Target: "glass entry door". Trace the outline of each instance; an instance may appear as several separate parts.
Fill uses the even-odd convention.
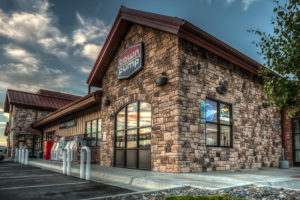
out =
[[[151,169],[151,128],[152,124],[151,115],[151,104],[144,102],[136,102],[127,105],[118,112],[116,116],[115,145],[115,166],[118,167],[135,168],[149,170]]]
[[[296,118],[292,120],[293,137],[293,143],[294,159],[294,165],[296,166],[300,166],[300,118]]]

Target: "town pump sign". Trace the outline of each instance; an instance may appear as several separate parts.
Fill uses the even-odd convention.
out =
[[[117,62],[117,74],[118,72],[117,78],[120,79],[126,79],[130,77],[143,68],[143,43],[138,43],[136,44],[135,44],[126,49],[120,56]]]

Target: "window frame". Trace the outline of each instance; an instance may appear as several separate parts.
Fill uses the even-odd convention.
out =
[[[50,136],[53,135],[55,133],[56,136],[56,130],[52,130],[54,131],[50,131],[46,132],[45,137],[46,135],[45,141],[52,141],[53,137]]]
[[[216,147],[229,148],[233,148],[233,125],[232,108],[232,104],[212,98],[208,97],[206,97],[205,103],[209,100],[217,103],[217,122],[209,122],[205,120],[205,145],[208,147]],[[206,125],[208,124],[212,124],[217,125],[217,145],[207,145],[206,142],[207,135],[206,132]],[[222,146],[220,145],[221,141],[221,126],[226,126],[230,128],[230,145],[228,146]],[[229,116],[230,122],[229,124],[225,124],[220,122],[220,104],[228,105],[230,114]]]
[[[101,120],[101,125],[102,127],[102,122],[101,118],[94,118],[96,119],[92,119],[85,122],[85,134],[86,138],[89,138],[90,140],[90,145],[88,145],[92,147],[101,146],[101,141],[99,144],[98,141],[103,137],[98,138],[99,130],[99,120]],[[91,140],[93,133],[97,134],[96,135],[95,140],[95,145],[92,146],[91,144],[92,140]],[[91,127],[91,132],[89,133],[87,133],[87,125],[90,121],[91,126],[90,129]],[[96,131],[97,132],[93,132],[93,121],[96,120]],[[101,135],[102,130],[100,133]]]
[[[149,149],[151,148],[151,144],[150,143],[150,147],[140,147],[139,140],[140,142],[140,129],[147,128],[151,128],[151,134],[152,132],[152,127],[153,123],[152,114],[152,104],[146,101],[133,101],[135,102],[131,102],[121,107],[115,114],[115,125],[114,144],[114,148],[118,150],[134,150]],[[146,103],[150,105],[151,107],[151,122],[149,126],[144,126],[140,127],[140,104],[142,103]],[[137,127],[131,128],[127,128],[128,118],[128,106],[135,103],[137,103]],[[127,148],[127,132],[131,130],[136,130],[137,132],[137,143],[135,148]],[[125,128],[123,129],[118,130],[117,127],[117,117],[120,111],[125,108]],[[120,131],[124,131],[124,147],[117,147],[117,132],[119,132]]]

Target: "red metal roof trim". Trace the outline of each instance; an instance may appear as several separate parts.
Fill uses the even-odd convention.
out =
[[[68,94],[45,90],[40,91],[36,94],[27,92],[19,91],[12,90],[8,89],[6,94],[6,98],[4,106],[4,112],[9,112],[9,107],[11,104],[25,106],[32,107],[43,110],[53,111],[72,102],[77,99],[81,98],[82,97]],[[50,95],[52,94],[53,96]]]
[[[80,98],[81,98],[81,96],[75,95],[64,93],[48,90],[42,89],[41,89],[36,93],[36,94],[40,95],[45,96],[53,97],[67,100],[74,101]]]

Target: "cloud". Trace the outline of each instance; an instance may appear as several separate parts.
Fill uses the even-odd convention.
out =
[[[100,45],[91,44],[87,44],[83,46],[82,54],[87,57],[91,59],[92,60],[96,60],[97,57],[100,51],[101,47]]]
[[[80,67],[81,72],[88,74],[91,72],[92,66],[88,67]]]
[[[77,29],[73,31],[72,37],[73,41],[73,46],[75,46],[79,48],[75,53],[75,55],[79,55],[79,56],[88,58],[91,60],[95,61],[105,40],[108,33],[109,33],[110,28],[111,27],[107,25],[106,26],[104,22],[98,19],[87,19],[83,17],[78,13],[76,13],[76,15],[77,21],[79,25]]]
[[[4,109],[2,108],[0,108],[0,116],[2,116],[6,118],[8,121],[9,115],[8,113],[4,113]]]
[[[8,38],[19,42],[23,42],[30,43],[33,45],[38,45],[46,51],[55,55],[62,56],[66,56],[66,52],[64,50],[69,47],[69,42],[67,37],[63,36],[59,29],[56,26],[55,18],[52,13],[48,12],[49,7],[49,3],[46,1],[37,2],[32,2],[34,6],[30,6],[28,2],[25,4],[24,1],[18,1],[19,5],[26,5],[31,7],[32,12],[24,11],[15,12],[11,13],[5,13],[0,8],[0,35],[4,36]]]
[[[42,88],[63,92],[75,93],[82,95],[87,93],[87,86],[85,82],[86,74],[90,73],[92,67],[99,53],[109,31],[111,25],[106,25],[101,19],[89,18],[76,14],[76,22],[75,26],[69,33],[61,32],[58,22],[57,16],[51,12],[51,4],[46,0],[37,1],[35,0],[15,0],[14,5],[15,9],[11,11],[7,11],[0,8],[0,38],[2,43],[0,47],[0,108],[3,104],[6,90],[11,89],[34,92]]]
[[[24,49],[20,47],[10,44],[3,47],[4,51],[4,55],[5,55],[10,58],[17,61],[21,62],[28,65],[32,66],[32,70],[34,71],[38,70],[38,65],[40,64],[39,60],[34,57],[36,56],[30,53]]]
[[[255,2],[261,1],[259,0],[239,0],[241,1],[243,10],[246,11],[248,10],[249,6]],[[236,1],[237,0],[226,0],[226,4],[229,5],[230,5]]]
[[[249,7],[252,3],[260,1],[261,0],[242,0],[243,6],[243,10],[247,11]]]

